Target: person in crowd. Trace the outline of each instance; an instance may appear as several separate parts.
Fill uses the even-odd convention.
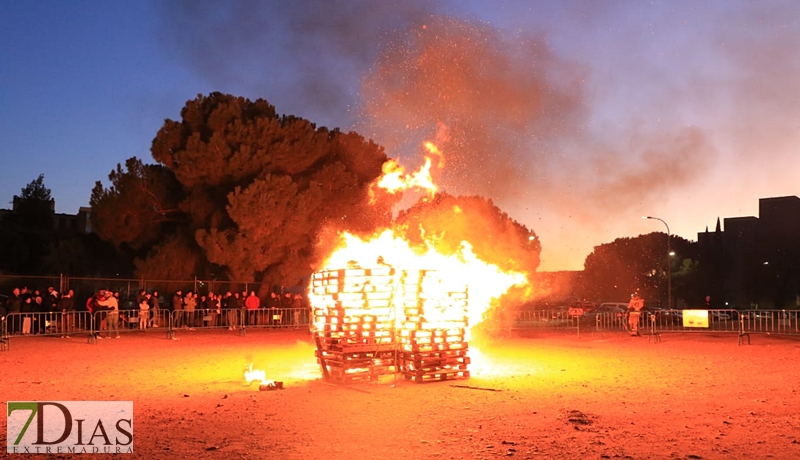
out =
[[[141,289],[138,293],[136,299],[136,307],[138,310],[138,305],[140,304],[142,300],[146,298],[147,294],[147,292],[145,289]]]
[[[10,335],[14,335],[20,332],[22,319],[20,315],[18,315],[22,310],[23,299],[19,288],[14,288],[7,302],[7,314],[16,314],[7,319],[7,331]]]
[[[21,288],[21,292],[20,294],[22,298],[23,302],[24,302],[26,298],[32,297],[32,293],[31,292],[26,285]]]
[[[299,328],[301,324],[302,312],[303,311],[302,294],[296,293],[293,297],[292,309],[293,311],[293,324],[295,328]]]
[[[94,314],[97,305],[96,303],[98,299],[98,295],[99,294],[95,293],[88,297],[85,303],[85,308],[90,314]]]
[[[24,299],[21,305],[22,320],[21,325],[21,331],[22,335],[30,335],[32,326],[32,319],[34,311],[33,299],[30,295],[24,298]]]
[[[197,327],[201,327],[201,328],[206,326],[206,318],[208,317],[208,313],[206,310],[206,306],[208,302],[208,296],[204,294],[199,296],[199,298],[197,301]]]
[[[270,293],[270,296],[267,301],[267,306],[269,310],[268,314],[269,320],[269,325],[273,326],[276,325],[280,325],[281,321],[281,315],[279,310],[280,306],[280,298],[278,294],[274,291]]]
[[[69,334],[74,328],[74,314],[75,310],[74,303],[74,291],[71,289],[59,299],[57,309],[61,314],[60,328],[61,330],[61,338],[70,338]]]
[[[181,290],[177,290],[172,299],[172,307],[174,318],[174,327],[179,328],[184,325],[183,318],[183,295]]]
[[[189,290],[183,300],[184,306],[184,313],[185,323],[184,328],[188,328],[188,330],[195,330],[195,321],[196,317],[195,312],[197,305],[197,294]]]
[[[215,294],[215,302],[217,317],[217,324],[218,326],[222,326],[223,321],[222,316],[222,311],[224,303],[223,295],[219,294]]]
[[[160,319],[159,317],[160,313],[160,299],[157,290],[154,290],[149,298],[150,308],[150,317],[151,315],[150,325],[155,328],[159,327]]]
[[[139,328],[142,330],[146,330],[148,325],[149,319],[150,302],[148,297],[151,297],[150,294],[146,294],[144,298],[140,301],[139,306],[138,318],[139,316]]]
[[[293,301],[293,297],[291,292],[286,292],[282,297],[281,302],[281,306],[284,308],[291,308],[292,306]]]
[[[221,294],[219,297],[219,301],[220,309],[221,313],[225,313],[220,315],[220,324],[229,327],[227,313],[228,306],[228,302],[231,295],[230,290],[223,295]]]
[[[227,307],[228,329],[230,330],[234,330],[238,327],[237,315],[239,314],[238,310],[242,307],[241,303],[240,298],[238,291],[232,294],[228,291]]]
[[[54,289],[51,285],[47,290],[47,294],[43,298],[47,306],[49,311],[53,311],[54,312],[58,311],[58,304],[60,296],[58,291]]]
[[[98,331],[106,331],[106,314],[107,308],[99,305],[98,302],[105,299],[105,291],[102,290],[95,293],[87,299],[86,308],[92,317],[92,319],[99,327]],[[95,335],[96,338],[102,338],[98,332]]]
[[[31,329],[32,327],[31,334],[44,334],[46,331],[46,317],[48,317],[44,314],[49,312],[49,307],[45,304],[44,300],[39,291],[35,291],[35,295],[33,298],[33,314]]]
[[[59,301],[62,296],[57,290],[50,286],[43,298],[44,307],[49,314],[41,316],[44,318],[44,333],[50,333],[61,332],[63,324],[63,316],[59,307]]]
[[[257,325],[258,321],[257,320],[258,311],[260,307],[260,300],[258,296],[256,296],[255,291],[251,291],[249,296],[245,300],[245,306],[247,310],[248,316],[248,325]]]
[[[218,300],[216,296],[213,292],[209,292],[207,296],[203,305],[205,312],[209,318],[208,323],[209,327],[217,327],[217,322],[219,306]]]
[[[98,307],[103,307],[106,311],[104,315],[105,317],[105,326],[101,323],[100,331],[106,329],[106,338],[111,338],[112,331],[114,334],[114,338],[119,338],[119,292],[102,291],[102,297],[97,302]]]

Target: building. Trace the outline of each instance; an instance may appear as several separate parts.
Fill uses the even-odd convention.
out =
[[[91,207],[80,207],[76,214],[55,213],[55,201],[51,199],[48,207],[52,217],[53,231],[57,233],[73,233],[88,234],[92,233],[91,220]],[[21,201],[20,197],[15,195],[13,199],[11,210],[5,209],[0,209],[0,221],[7,219],[15,213],[18,209]]]
[[[716,282],[712,283],[712,297],[726,301],[728,307],[743,308],[800,308],[800,198],[796,196],[785,196],[759,199],[759,216],[724,218],[722,227],[718,221],[716,230],[697,233],[702,257],[710,271],[716,275]]]

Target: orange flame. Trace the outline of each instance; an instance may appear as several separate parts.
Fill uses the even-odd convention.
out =
[[[248,368],[245,369],[244,374],[246,382],[249,386],[253,381],[259,381],[261,385],[268,385],[274,383],[272,380],[267,380],[266,376],[266,372],[263,370],[254,370],[251,362]]]
[[[486,311],[490,308],[492,299],[500,296],[513,286],[527,284],[527,277],[522,273],[510,271],[505,273],[499,267],[479,259],[474,253],[470,244],[464,240],[458,252],[452,255],[446,255],[437,251],[432,242],[427,241],[425,247],[420,249],[412,249],[408,242],[395,235],[392,230],[388,229],[370,239],[361,239],[348,233],[343,234],[339,249],[335,250],[324,264],[321,270],[333,270],[346,267],[351,268],[357,267],[370,268],[385,266],[406,270],[436,270],[440,275],[440,284],[424,286],[426,296],[433,298],[446,298],[446,292],[463,291],[465,286],[468,294],[468,322],[470,328],[481,322]],[[428,311],[426,320],[432,328],[439,321],[446,321],[452,319],[446,308]],[[311,305],[318,305],[325,300],[310,294]]]
[[[431,173],[432,161],[430,157],[426,155],[424,164],[416,171],[411,173],[406,173],[405,169],[396,159],[391,159],[385,162],[382,167],[382,175],[376,181],[370,191],[371,202],[375,203],[375,195],[374,188],[382,189],[391,194],[395,194],[410,189],[416,189],[426,192],[431,196],[435,195],[438,189],[433,180]],[[441,151],[431,142],[425,142],[424,145],[431,155],[438,157],[438,168],[442,168],[444,164],[444,157]]]
[[[437,167],[440,169],[444,167],[444,157],[442,152],[438,148],[435,144],[427,140],[424,144],[426,149],[433,155],[438,157],[439,161]]]

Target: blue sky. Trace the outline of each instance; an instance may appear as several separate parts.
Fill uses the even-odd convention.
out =
[[[0,206],[6,207],[27,183],[43,173],[60,212],[74,213],[87,204],[94,183],[132,155],[151,161],[149,145],[166,117],[176,119],[187,99],[214,91],[267,100],[280,112],[304,117],[320,125],[354,129],[386,146],[388,154],[413,163],[421,157],[420,140],[448,133],[444,155],[452,160],[440,178],[445,191],[488,196],[512,217],[533,229],[543,242],[543,270],[579,269],[592,247],[618,237],[665,230],[658,222],[641,220],[643,214],[664,218],[674,233],[692,240],[719,217],[757,215],[758,198],[798,194],[800,130],[800,4],[792,1],[514,1],[484,2],[257,1],[219,2],[198,0],[182,2],[58,2],[0,2],[0,171]],[[458,70],[420,65],[430,56],[451,58]]]

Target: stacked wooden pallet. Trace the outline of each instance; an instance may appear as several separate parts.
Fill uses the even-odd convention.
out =
[[[317,347],[316,355],[325,375],[329,380],[346,383],[355,381],[374,380],[381,375],[396,372],[395,310],[392,301],[395,273],[393,269],[385,267],[373,269],[345,269],[324,271],[315,273],[312,280],[314,300],[313,307],[313,332]]]
[[[466,288],[453,290],[444,286],[436,272],[429,270],[398,270],[388,267],[368,269],[355,268],[315,272],[312,281],[313,334],[317,345],[316,356],[326,378],[338,382],[351,382],[377,379],[381,375],[400,371],[404,378],[420,383],[430,381],[469,377],[469,364],[467,334],[468,303]]]
[[[419,383],[441,380],[469,378],[469,365],[467,332],[468,318],[468,302],[466,288],[462,290],[449,290],[443,286],[437,274],[431,271],[405,272],[398,285],[403,311],[403,319],[399,333],[398,364],[404,378]]]

